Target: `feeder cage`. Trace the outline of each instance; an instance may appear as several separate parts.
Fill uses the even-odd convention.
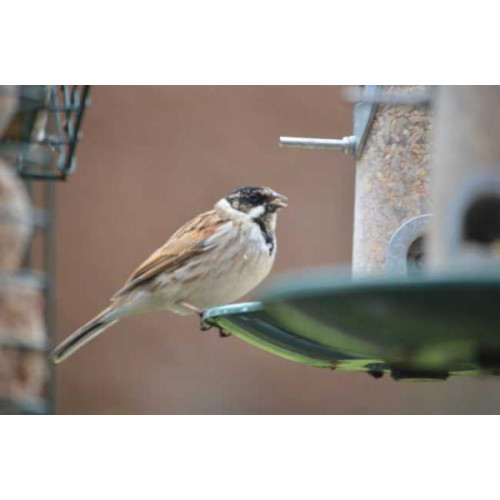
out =
[[[0,156],[9,159],[24,179],[40,179],[57,180],[64,179],[73,172],[76,166],[75,150],[80,136],[85,107],[89,104],[89,86],[20,86],[19,106],[8,128],[0,141]]]
[[[46,355],[54,339],[55,219],[54,180],[64,179],[74,171],[76,163],[75,150],[80,135],[84,110],[88,102],[89,86],[0,86],[0,413],[22,413],[29,414],[52,413],[54,406],[54,375],[52,366],[47,362]],[[35,180],[50,181],[40,183]]]
[[[205,314],[205,322],[219,326],[248,342],[279,356],[315,366],[366,372],[377,378],[389,372],[394,379],[445,379],[451,375],[500,374],[500,343],[496,305],[500,299],[500,275],[497,270],[500,256],[500,149],[497,137],[500,130],[500,90],[496,87],[364,86],[347,93],[354,101],[354,133],[340,140],[281,137],[280,146],[340,150],[356,158],[356,182],[352,273],[344,274],[333,269],[298,274],[274,280],[261,294],[262,301],[215,308]]]

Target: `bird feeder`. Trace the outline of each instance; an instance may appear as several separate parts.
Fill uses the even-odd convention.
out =
[[[0,413],[29,414],[52,413],[54,404],[53,366],[47,362],[46,354],[54,337],[54,288],[55,272],[54,213],[55,207],[54,186],[52,182],[35,183],[34,180],[52,181],[65,179],[76,168],[75,150],[80,135],[84,110],[88,102],[89,86],[0,86]],[[40,233],[42,245],[36,248],[32,243],[35,233]],[[31,205],[36,201],[40,206],[36,208]]]
[[[451,375],[494,374],[500,371],[500,340],[495,309],[500,288],[500,273],[492,270],[498,262],[500,235],[500,148],[497,138],[500,128],[500,91],[496,88],[473,87],[429,88],[413,86],[368,87],[354,91],[354,134],[338,140],[282,137],[281,146],[337,149],[356,157],[356,185],[352,274],[346,275],[334,270],[295,275],[275,280],[261,294],[261,302],[216,308],[205,313],[206,321],[220,326],[247,341],[277,355],[312,365],[347,371],[365,371],[378,378],[389,371],[394,379],[444,379]]]
[[[0,139],[0,156],[8,158],[24,179],[63,180],[76,169],[76,147],[80,138],[85,108],[90,104],[89,96],[90,86],[65,86],[20,86],[19,104],[6,131]]]

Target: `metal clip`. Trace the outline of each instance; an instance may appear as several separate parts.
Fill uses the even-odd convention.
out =
[[[375,102],[366,102],[362,99],[372,100],[376,98],[380,91],[380,86],[362,86],[359,92],[359,100],[354,107],[354,114],[353,135],[347,136],[340,139],[307,138],[295,137],[280,137],[279,143],[280,147],[286,147],[310,149],[331,150],[339,150],[346,154],[359,157],[362,150],[377,107]]]

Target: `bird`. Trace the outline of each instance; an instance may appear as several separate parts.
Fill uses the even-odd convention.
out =
[[[50,357],[55,363],[59,363],[119,321],[129,316],[160,310],[169,310],[180,315],[197,314],[201,317],[204,310],[238,300],[253,289],[267,277],[274,263],[277,251],[276,226],[278,211],[287,206],[288,198],[266,186],[244,186],[233,191],[215,203],[213,209],[200,214],[185,224],[170,237],[165,244],[155,251],[133,272],[123,286],[111,299],[111,305],[68,337],[51,352]]]

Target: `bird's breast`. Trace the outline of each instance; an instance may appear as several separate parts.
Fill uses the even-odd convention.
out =
[[[275,251],[270,254],[268,245],[264,239],[259,228],[256,224],[237,224],[231,223],[228,228],[224,228],[218,236],[217,246],[208,256],[206,274],[193,282],[192,291],[186,299],[201,309],[220,305],[237,300],[252,290],[269,274],[274,261]]]

